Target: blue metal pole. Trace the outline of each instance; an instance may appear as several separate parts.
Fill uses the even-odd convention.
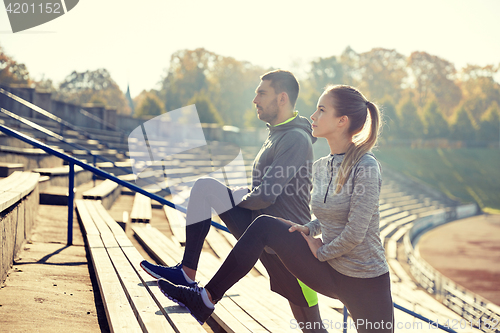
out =
[[[73,233],[73,221],[74,199],[74,163],[70,161],[69,166],[69,182],[68,205],[68,218],[67,245],[72,245]]]
[[[96,175],[97,174],[93,173],[92,172],[93,182],[94,188],[96,185]],[[96,166],[97,160],[97,159],[96,155],[93,155],[93,163],[94,167],[98,167]]]
[[[347,326],[348,312],[346,307],[344,305],[343,312],[343,333],[347,333]]]
[[[452,333],[457,333],[456,331],[431,320],[423,316],[403,307],[395,303],[394,302],[394,307],[419,319],[430,324],[431,325],[435,328],[436,327],[447,332]]]

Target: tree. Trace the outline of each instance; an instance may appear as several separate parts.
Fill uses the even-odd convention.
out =
[[[262,67],[255,66],[248,62],[237,60],[231,57],[218,56],[217,61],[215,61],[212,70],[207,73],[207,77],[209,84],[208,89],[206,94],[224,120],[224,123],[236,126],[241,126],[241,119],[244,117],[245,111],[253,107],[252,101],[255,96],[255,91],[260,81],[259,77],[266,72]]]
[[[359,54],[359,67],[362,77],[358,86],[362,92],[372,99],[379,100],[387,96],[391,97],[393,100],[398,101],[401,97],[401,93],[404,81],[407,77],[406,64],[406,57],[394,50],[395,49],[374,48],[371,51]]]
[[[494,101],[487,110],[481,118],[480,127],[478,134],[478,139],[484,141],[496,141],[500,140],[500,108],[498,104]]]
[[[439,109],[437,103],[433,100],[427,104],[424,110],[423,116],[425,125],[426,138],[430,139],[443,138],[447,138],[449,135],[449,124],[444,118],[442,113]]]
[[[303,117],[309,117],[315,112],[318,100],[324,89],[317,89],[313,88],[309,81],[303,81],[300,85],[300,92],[296,104],[296,108],[300,113]],[[255,109],[253,112],[255,113]]]
[[[456,77],[456,70],[453,64],[446,60],[429,54],[425,52],[413,52],[408,59],[408,66],[411,72],[411,76],[414,80],[410,83],[415,87],[418,107],[422,107],[430,100],[435,99],[440,107],[446,115],[450,115],[455,107],[458,105],[462,97],[460,87],[455,83]]]
[[[199,117],[201,123],[215,123],[221,125],[225,124],[223,120],[209,99],[205,94],[201,93],[197,93],[188,103],[188,105],[195,104]]]
[[[146,92],[141,98],[137,108],[136,107],[135,114],[137,116],[155,116],[163,114],[166,111],[162,102],[155,94],[150,92]]]
[[[12,58],[5,54],[2,47],[0,45],[0,84],[8,85],[15,84],[27,84],[31,83],[29,73],[25,65],[18,63]]]
[[[343,80],[343,84],[354,86],[358,86],[360,82],[362,77],[361,72],[359,68],[359,64],[360,58],[359,54],[353,50],[349,45],[342,53],[340,57],[340,62],[342,65]]]
[[[206,75],[216,60],[217,55],[202,48],[192,50],[180,50],[171,55],[170,66],[161,82],[161,86],[160,93],[167,110],[174,110],[186,105],[187,102],[198,92],[202,90],[207,90],[208,84]]]
[[[117,108],[119,114],[130,114],[131,110],[126,99],[124,94],[112,78],[106,69],[99,69],[94,71],[78,72],[74,71],[69,75],[65,79],[60,85],[55,97],[64,101],[79,104],[89,103],[94,98],[100,97],[105,102],[106,106]]]
[[[44,74],[43,74],[41,79],[39,80],[34,80],[33,84],[34,83],[37,90],[49,92],[55,92],[56,89],[54,88],[53,81],[50,79],[46,79]]]
[[[401,134],[400,138],[411,139],[419,139],[424,137],[424,126],[416,107],[414,103],[409,99],[400,106],[399,111],[399,117],[400,123],[399,130]]]
[[[455,140],[462,140],[471,141],[476,139],[476,131],[473,119],[470,115],[466,108],[462,106],[458,110],[455,116],[455,119],[451,126],[451,138]]]
[[[483,67],[469,64],[461,70],[461,81],[460,85],[463,97],[462,100],[462,104],[470,113],[476,122],[480,122],[481,118],[488,108],[493,102],[500,104],[500,86],[494,79],[495,74],[498,72],[499,68],[492,65],[488,65]]]
[[[259,82],[259,78],[265,70],[246,61],[240,61],[230,57],[226,57],[200,48],[195,50],[180,50],[172,55],[169,68],[162,82],[160,93],[168,111],[188,104],[186,103],[198,93],[206,95],[226,124],[241,126],[241,120],[244,116],[245,112],[251,105],[255,89]]]
[[[396,111],[396,109],[393,103],[389,98],[380,103],[380,107],[382,114],[382,132],[381,137],[386,140],[392,140],[399,137],[400,131],[400,122],[399,117]]]
[[[343,68],[342,64],[338,61],[336,56],[332,56],[327,58],[319,58],[316,60],[311,61],[311,69],[309,75],[309,81],[311,85],[314,89],[318,91],[322,91],[327,85],[332,84],[341,84],[344,76],[343,72]]]

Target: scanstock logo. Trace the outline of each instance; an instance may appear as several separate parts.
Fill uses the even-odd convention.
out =
[[[186,206],[195,182],[202,177],[211,177],[233,190],[231,197],[227,191],[217,192],[218,188],[205,188],[205,195],[219,215],[240,203],[249,186],[246,175],[244,159],[240,147],[232,142],[216,140],[208,140],[205,136],[205,130],[200,122],[198,113],[195,105],[189,105],[152,118],[136,128],[129,134],[128,141],[129,154],[131,159],[136,185],[148,191],[155,192],[166,190],[171,196],[171,201],[176,206]],[[210,211],[210,207],[193,207],[191,219],[186,222],[190,224],[199,222],[206,218],[206,210]],[[217,132],[208,137],[217,137]],[[237,191],[240,186],[244,189]]]
[[[35,27],[55,19],[65,14],[75,7],[80,0],[4,0],[5,6],[13,33],[19,32],[25,30]]]

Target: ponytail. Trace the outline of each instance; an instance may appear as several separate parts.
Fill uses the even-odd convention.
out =
[[[365,115],[365,120],[362,127],[357,129],[361,131],[355,136],[352,144],[349,147],[345,155],[339,170],[335,184],[335,193],[338,194],[347,181],[354,167],[359,161],[363,155],[370,151],[374,147],[376,146],[380,128],[380,112],[377,106],[363,97],[366,115],[369,115],[369,119]]]

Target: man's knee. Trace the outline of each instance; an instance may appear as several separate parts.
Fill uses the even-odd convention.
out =
[[[197,179],[193,186],[193,190],[203,190],[208,191],[213,190],[215,186],[220,185],[220,183],[215,179],[211,177],[199,177],[201,178]]]

